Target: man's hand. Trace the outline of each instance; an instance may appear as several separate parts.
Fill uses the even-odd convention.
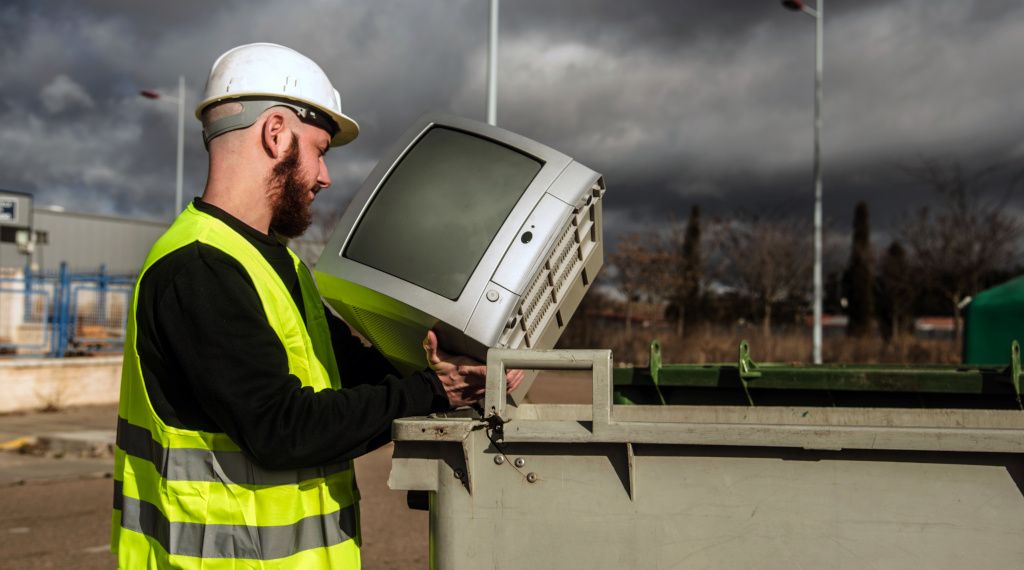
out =
[[[471,405],[484,397],[486,383],[486,365],[465,356],[451,355],[439,349],[436,334],[431,330],[427,334],[423,344],[429,366],[438,376],[444,388],[450,404],[454,408]],[[512,370],[507,372],[507,383],[509,392],[518,387],[524,376],[522,370]]]

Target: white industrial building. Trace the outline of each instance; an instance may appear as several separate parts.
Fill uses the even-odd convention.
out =
[[[142,265],[151,246],[169,226],[169,221],[143,219],[75,212],[52,206],[32,206],[32,194],[0,190],[0,275],[23,271],[30,254],[34,272],[52,273],[59,269],[61,262],[66,262],[71,271],[95,274],[103,265],[108,275],[134,275]],[[327,232],[321,231],[291,241],[290,246],[305,263],[312,265],[323,249]],[[18,244],[19,238],[24,242],[31,234],[33,245]]]
[[[108,351],[121,337],[136,275],[152,246],[169,226],[169,221],[140,219],[66,211],[62,208],[34,206],[32,194],[0,190],[0,354],[64,354],[91,346]],[[315,260],[324,245],[321,239],[294,240],[291,246],[308,264]],[[62,262],[69,271],[62,276],[58,275]],[[25,267],[30,263],[33,271],[26,276]]]
[[[0,268],[9,271],[23,269],[30,258],[34,271],[51,272],[58,270],[62,261],[66,262],[72,271],[97,272],[102,265],[108,274],[135,274],[141,266],[151,246],[168,227],[169,222],[73,212],[57,207],[33,207],[31,194],[0,190]]]

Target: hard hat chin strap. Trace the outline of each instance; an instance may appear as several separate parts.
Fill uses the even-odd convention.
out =
[[[209,141],[222,134],[232,131],[247,128],[255,123],[266,110],[276,106],[284,106],[294,111],[302,121],[312,124],[327,131],[333,138],[339,128],[325,114],[314,109],[286,101],[273,99],[234,99],[225,102],[238,104],[243,108],[240,112],[228,115],[213,121],[203,129],[204,144],[208,150]]]

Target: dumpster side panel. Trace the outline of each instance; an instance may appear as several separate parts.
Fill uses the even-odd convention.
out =
[[[532,443],[507,443],[496,449],[479,430],[470,449],[480,450],[462,464],[460,445],[439,441],[437,489],[431,501],[431,545],[434,568],[475,569],[750,567],[909,568],[1017,567],[1024,558],[1024,458],[1018,454],[869,451],[821,451],[717,446]],[[456,472],[464,464],[474,491]]]

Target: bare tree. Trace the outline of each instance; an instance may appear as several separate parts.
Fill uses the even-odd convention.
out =
[[[599,272],[598,276],[590,288],[585,294],[558,341],[557,348],[605,348],[614,336],[609,334],[611,328],[617,325],[609,325],[605,320],[610,308],[619,305],[617,301],[606,294],[604,289],[606,272]]]
[[[955,325],[955,342],[961,339],[963,299],[979,290],[984,276],[994,270],[1015,265],[1020,252],[1019,242],[1024,233],[1024,224],[1006,210],[1006,203],[1019,178],[1000,181],[1001,168],[993,167],[971,172],[956,161],[943,162],[936,159],[924,159],[918,166],[905,169],[906,173],[933,191],[940,200],[937,208],[923,208],[909,218],[900,233],[901,240],[907,244],[912,255],[911,263],[922,275],[927,283],[942,293],[949,302]],[[1004,191],[992,198],[992,190],[1001,187]]]
[[[721,233],[721,247],[728,271],[739,286],[755,299],[761,309],[763,334],[766,339],[771,338],[771,329],[773,305],[793,296],[803,296],[807,291],[812,260],[811,233],[805,225],[792,220],[746,217],[727,222]]]
[[[616,268],[616,280],[620,290],[626,299],[625,309],[626,329],[627,336],[631,335],[634,303],[644,298],[649,300],[659,298],[664,292],[664,267],[668,264],[661,239],[655,232],[648,233],[632,233],[624,235],[617,244],[615,253],[610,256],[611,264]]]
[[[907,258],[905,250],[898,241],[892,241],[881,261],[877,281],[879,327],[883,338],[887,341],[899,337],[912,326],[912,307],[915,291],[912,274]]]

